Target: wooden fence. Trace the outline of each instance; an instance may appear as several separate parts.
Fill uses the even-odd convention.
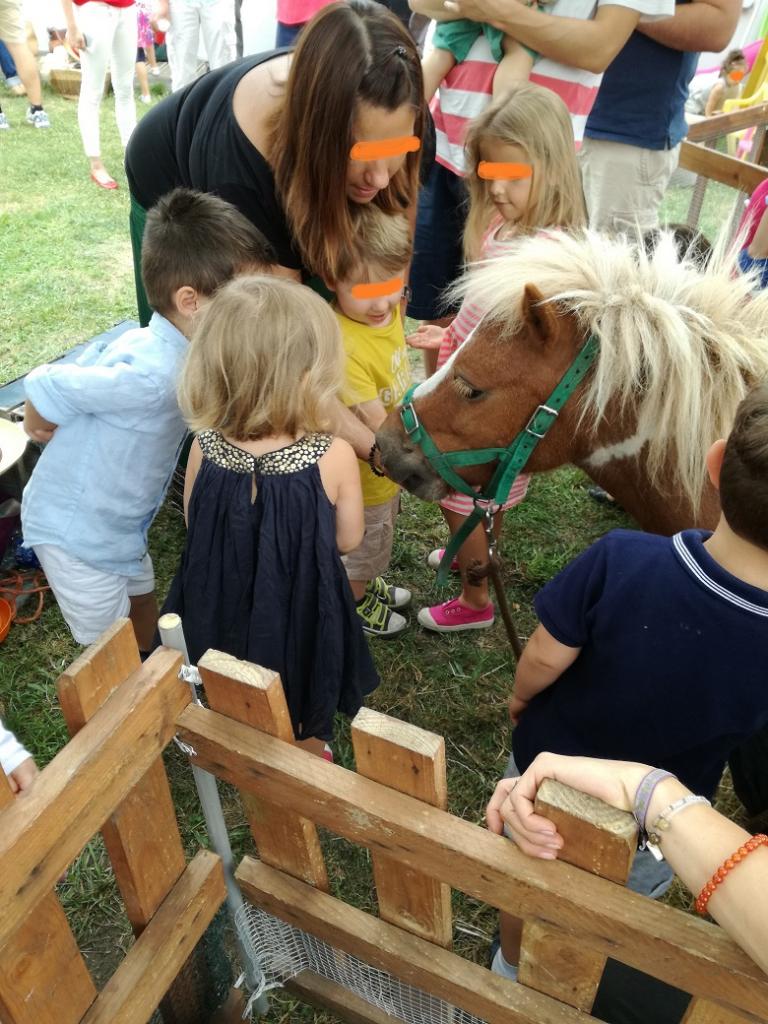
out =
[[[742,197],[750,196],[757,186],[768,177],[768,150],[766,146],[766,127],[768,123],[768,104],[761,104],[746,109],[702,119],[689,127],[687,137],[681,146],[679,166],[697,175],[686,220],[692,228],[698,226],[707,186],[712,180],[733,188]],[[742,160],[714,149],[717,141],[730,133],[753,127],[756,129],[751,148],[749,160]],[[737,200],[730,229],[735,233],[741,214],[741,205]]]
[[[208,651],[199,666],[210,708],[191,703],[188,687],[178,681],[179,656],[162,648],[141,666],[130,625],[121,621],[61,677],[59,696],[73,739],[40,776],[30,793],[14,801],[5,790],[0,813],[0,1019],[4,1024],[145,1023],[159,1004],[165,1024],[206,1020],[188,973],[201,970],[189,957],[225,896],[220,861],[204,850],[186,865],[160,753],[176,732],[194,750],[193,761],[239,788],[260,860],[246,855],[236,874],[250,902],[368,964],[494,1024],[586,1024],[606,956],[612,957],[694,994],[685,1024],[768,1023],[768,978],[716,926],[622,889],[636,841],[632,818],[553,783],[544,784],[541,810],[558,821],[569,863],[531,861],[507,841],[448,813],[443,738],[367,709],[352,724],[357,773],[321,760],[294,746],[281,685],[275,673]],[[98,995],[54,891],[56,880],[97,830],[101,830],[137,941]],[[451,887],[526,920],[518,985],[452,953]],[[317,824],[370,849],[379,908],[378,918],[331,896]],[[289,984],[294,992],[356,1024],[395,1020],[345,988],[305,970]]]

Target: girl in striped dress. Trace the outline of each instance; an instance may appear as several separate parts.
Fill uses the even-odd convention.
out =
[[[519,82],[472,123],[466,138],[470,208],[463,240],[467,261],[501,258],[522,236],[541,231],[584,227],[586,218],[570,117],[563,101],[552,91],[528,82]],[[487,579],[472,585],[466,571],[474,561],[487,562],[488,550],[483,527],[479,525],[462,546],[452,568],[461,572],[462,590],[458,596],[436,606],[421,609],[417,617],[422,626],[440,632],[487,628],[494,623],[494,609],[489,596]],[[446,328],[425,324],[407,339],[413,347],[439,349],[438,370],[479,325],[485,312],[467,295],[454,321]],[[439,503],[452,535],[456,533],[474,506],[471,497],[454,492]],[[519,503],[526,495],[529,477],[521,474],[494,520],[495,533],[500,534],[503,511]],[[437,569],[445,549],[438,549],[429,555],[428,564]]]

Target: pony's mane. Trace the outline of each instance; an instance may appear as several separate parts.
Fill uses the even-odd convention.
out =
[[[601,420],[611,402],[618,401],[621,410],[631,402],[637,410],[639,435],[648,439],[648,472],[657,485],[672,451],[678,483],[697,509],[705,482],[705,454],[711,442],[730,433],[737,405],[754,384],[768,378],[768,291],[757,290],[755,278],[736,271],[736,248],[720,241],[706,271],[688,259],[679,260],[672,233],[662,232],[649,256],[641,245],[622,237],[609,238],[587,230],[578,234],[550,233],[525,239],[509,254],[473,265],[453,290],[454,298],[470,295],[474,304],[487,311],[484,318],[500,328],[499,340],[513,336],[522,328],[522,296],[525,285],[531,283],[562,313],[574,316],[585,339],[591,333],[599,338],[600,352],[585,387],[581,409],[582,423],[591,429]]]

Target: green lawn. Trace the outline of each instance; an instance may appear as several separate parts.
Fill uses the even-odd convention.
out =
[[[2,99],[14,130],[0,134],[3,314],[0,329],[0,384],[135,313],[128,229],[128,197],[110,97],[103,105],[104,162],[122,186],[116,194],[99,190],[90,182],[80,143],[74,103],[46,95],[53,126],[47,133],[23,125],[24,100]],[[413,625],[402,639],[373,645],[383,682],[370,701],[375,708],[446,736],[450,810],[477,823],[482,820],[485,803],[505,764],[509,742],[506,702],[513,676],[502,624],[484,633],[440,638]],[[532,599],[537,589],[582,549],[611,528],[626,524],[621,515],[594,504],[586,495],[587,480],[575,470],[567,469],[535,480],[528,499],[507,517],[502,545],[507,585],[523,636],[533,627]],[[53,688],[57,676],[78,651],[50,598],[39,622],[13,628],[3,648],[0,678],[0,713],[45,765],[67,739]],[[102,982],[131,938],[99,840],[90,845],[61,887],[61,895],[95,976]],[[445,541],[439,510],[406,496],[397,536],[391,580],[413,588],[415,608],[443,598],[424,562],[429,551]],[[368,853],[329,839],[325,844],[334,886],[364,908],[373,904]],[[177,509],[168,501],[152,530],[150,540],[161,596],[173,575],[183,541],[183,524]],[[455,895],[456,950],[483,962],[495,915],[473,901]],[[167,757],[184,837],[191,850],[205,838],[187,767],[173,748]],[[330,1021],[335,1018],[293,1004],[278,995],[268,1021]],[[235,797],[227,794],[226,807],[238,856],[250,846]],[[713,194],[706,208],[706,230],[712,233],[730,199]],[[352,768],[348,724],[342,724],[335,746],[337,760]],[[667,207],[671,220],[681,219],[690,193],[671,196]]]

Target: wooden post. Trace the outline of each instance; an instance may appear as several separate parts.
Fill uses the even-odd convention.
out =
[[[681,1024],[750,1024],[754,1024],[755,1018],[750,1015],[744,1015],[733,1009],[724,1007],[709,1001],[701,999],[693,999],[689,1005]]]
[[[186,862],[169,786],[162,759],[158,758],[134,789],[103,826],[102,834],[134,934],[138,936],[185,869]],[[127,678],[142,665],[132,626],[127,618],[117,622],[77,659],[57,680],[57,691],[70,736],[74,736]]]
[[[209,649],[200,660],[197,665],[210,707],[228,717],[293,745],[294,735],[281,681],[276,672],[242,661],[222,652]],[[329,885],[326,867],[315,824],[281,806],[241,790],[241,795],[251,831],[261,859],[265,862],[323,891],[328,891]]]
[[[77,1024],[97,996],[96,990],[56,894],[50,890],[39,902],[0,950],[0,1020],[5,1024]],[[14,798],[7,778],[0,767],[0,819],[4,807],[11,804]]]
[[[103,826],[101,832],[134,934],[139,937],[185,870],[186,860],[163,760],[160,756]],[[57,691],[70,736],[74,736],[127,678],[141,667],[141,658],[131,622],[126,618],[116,622],[58,678]],[[165,1024],[194,1024],[204,1019],[205,1013],[198,992],[211,984],[203,957],[196,957],[185,965],[163,999],[161,1009]],[[195,983],[195,974],[203,974]]]
[[[600,801],[551,780],[545,780],[539,789],[535,805],[536,813],[554,822],[565,843],[558,859],[623,885],[628,878],[637,845],[637,827],[632,815],[615,809]],[[519,975],[522,984],[554,997],[567,1004],[587,1011],[591,1009],[607,958],[584,949],[583,944],[557,927],[530,919],[523,927]]]
[[[447,806],[447,788],[444,738],[375,711],[363,708],[352,722],[352,740],[358,774],[444,810]],[[448,949],[452,943],[451,888],[421,872],[406,868],[392,858],[373,852],[372,861],[381,918]]]

